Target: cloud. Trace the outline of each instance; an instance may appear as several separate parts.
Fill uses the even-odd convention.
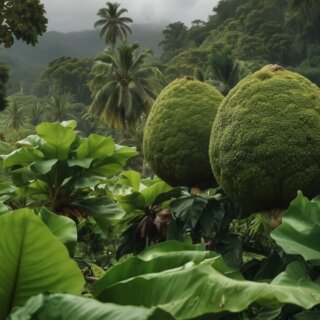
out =
[[[217,4],[218,0],[117,0],[123,7],[128,9],[127,15],[133,19],[137,23],[161,22],[165,24],[176,21],[181,21],[190,25],[191,21],[198,19],[206,20],[208,15],[212,13],[212,8]],[[45,6],[49,22],[48,29],[59,31],[74,31],[92,29],[94,23],[97,19],[97,12],[100,8],[105,6],[106,0],[41,0]]]

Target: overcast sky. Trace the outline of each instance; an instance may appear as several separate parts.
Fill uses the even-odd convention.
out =
[[[157,22],[166,23],[178,21],[182,21],[189,25],[192,20],[199,19],[206,20],[208,16],[212,12],[212,8],[218,3],[218,0],[117,0],[114,2],[119,2],[123,7],[128,9],[128,16],[132,18],[136,23]],[[49,19],[48,30],[63,31],[65,32],[92,29],[94,23],[97,19],[96,14],[99,8],[104,7],[107,0],[40,0],[45,6],[47,13],[47,18]]]

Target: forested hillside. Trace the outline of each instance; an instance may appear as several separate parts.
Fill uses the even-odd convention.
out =
[[[180,22],[167,26],[163,46],[164,52],[161,59],[169,64],[168,71],[174,78],[182,72],[191,74],[196,66],[205,71],[211,56],[229,52],[234,58],[244,61],[251,70],[255,70],[260,66],[267,63],[277,63],[295,68],[315,81],[320,84],[320,74],[316,68],[320,62],[320,51],[319,47],[320,33],[319,4],[315,1],[306,2],[281,0],[222,0],[215,8],[207,21],[195,20],[189,29]]]
[[[30,92],[30,86],[39,76],[49,62],[60,57],[90,58],[94,58],[98,52],[104,49],[105,45],[99,36],[99,30],[84,30],[86,31],[64,33],[52,31],[45,33],[39,40],[37,45],[33,47],[27,45],[21,41],[16,41],[12,48],[0,48],[0,61],[4,61],[10,68],[10,79],[8,83],[8,89],[11,94],[20,90],[21,86],[24,86],[26,92]],[[160,56],[160,51],[159,42],[161,42],[163,25],[154,24],[132,24],[132,33],[127,40],[131,42],[137,41],[143,48],[151,48],[156,56]]]

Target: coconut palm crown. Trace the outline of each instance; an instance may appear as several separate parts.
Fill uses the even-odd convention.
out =
[[[114,48],[118,39],[123,40],[127,38],[127,34],[131,32],[131,28],[126,24],[134,22],[131,18],[121,16],[128,10],[124,8],[120,8],[120,4],[118,3],[107,2],[105,8],[100,8],[97,14],[101,18],[95,22],[94,27],[102,27],[101,29],[100,36],[103,37],[106,44],[111,44],[111,47]]]
[[[93,66],[91,73],[93,78],[89,83],[89,87],[92,93],[93,101],[88,112],[97,117],[110,127],[123,130],[127,128],[134,130],[141,120],[141,116],[148,113],[156,97],[161,90],[164,79],[162,74],[158,68],[147,65],[146,63],[152,55],[152,50],[148,50],[138,51],[139,47],[137,43],[131,44],[124,43],[115,51],[108,49],[103,52],[97,59]]]

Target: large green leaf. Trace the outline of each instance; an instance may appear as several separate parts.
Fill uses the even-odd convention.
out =
[[[172,189],[169,185],[162,181],[158,181],[150,186],[146,187],[140,191],[134,191],[130,194],[120,195],[115,196],[116,198],[127,213],[133,212],[135,210],[144,210],[152,205],[158,205],[165,201],[169,200],[174,197],[181,195],[182,188],[178,188]],[[137,188],[138,176],[133,176],[129,174],[130,179],[135,179],[136,187]],[[139,181],[140,184],[140,178]]]
[[[41,151],[42,150],[46,152],[50,159],[55,158],[59,160],[64,160],[68,159],[68,153],[72,144],[76,137],[76,133],[74,132],[72,127],[68,126],[64,126],[59,123],[52,123],[44,122],[36,127],[36,131],[41,138],[43,138],[44,142],[41,147]]]
[[[77,228],[75,222],[69,218],[64,216],[58,215],[50,211],[46,207],[42,207],[39,212],[39,215],[43,221],[54,235],[62,242],[66,245],[70,252],[72,252],[76,244],[77,240]]]
[[[132,212],[138,209],[138,210],[142,210],[145,209],[145,200],[143,196],[140,192],[132,192],[131,194],[123,195],[119,195],[114,197],[119,201],[119,203],[124,210],[128,213]]]
[[[167,192],[171,189],[172,189],[168,184],[163,181],[159,181],[151,186],[142,190],[141,193],[143,196],[145,200],[145,206],[149,206],[152,205],[159,195]]]
[[[44,142],[42,138],[41,138],[37,135],[30,135],[25,138],[21,140],[18,141],[17,144],[22,147],[38,147]]]
[[[54,236],[37,215],[30,209],[22,209],[16,211],[7,213],[0,216],[0,312],[0,320],[5,319],[9,312],[14,306],[21,305],[30,297],[45,291],[54,292],[66,292],[74,294],[80,294],[82,290],[84,282],[81,272],[74,261],[70,259],[68,252],[64,245]]]
[[[115,160],[110,157],[103,160],[104,161],[93,162],[92,166],[89,170],[88,173],[92,175],[92,174],[103,177],[109,177],[113,176],[117,174],[121,171],[123,164],[118,163],[114,161]]]
[[[111,156],[114,152],[115,148],[115,144],[112,138],[94,134],[91,134],[89,137],[83,140],[82,141],[80,145],[76,151],[78,157],[80,158],[84,158],[103,159],[103,158]]]
[[[293,319],[296,320],[316,320],[320,319],[320,311],[304,311],[300,313],[296,315],[295,315]]]
[[[137,193],[140,189],[140,177],[141,179],[140,173],[132,170],[128,171],[125,171],[121,172],[121,176],[122,178],[119,182],[120,184],[124,184],[130,186],[134,192],[135,190]]]
[[[185,254],[183,249],[175,248],[170,241],[172,252],[163,252],[166,244],[161,245],[159,252],[154,248],[152,254],[148,255],[149,250],[109,270],[96,284],[94,288],[95,295],[100,301],[109,302],[125,305],[133,305],[149,307],[160,307],[169,312],[177,319],[188,319],[207,314],[218,314],[222,312],[239,312],[248,308],[253,302],[267,308],[276,308],[286,303],[294,304],[309,309],[320,302],[320,285],[310,279],[303,264],[299,262],[294,262],[270,284],[266,283],[260,283],[243,280],[240,275],[234,272],[225,264],[220,256],[216,257],[203,256],[202,259],[193,259],[192,254],[199,255],[198,251],[188,251],[188,262],[180,256]],[[131,263],[134,258],[136,263]]]
[[[13,146],[10,144],[3,141],[0,141],[0,154],[7,154],[13,151],[14,150],[14,146]]]
[[[52,170],[53,166],[57,163],[58,159],[51,159],[49,160],[38,160],[31,164],[30,168],[36,173],[38,173],[44,175],[48,173],[48,172]]]
[[[83,158],[79,159],[71,159],[67,161],[69,167],[79,166],[80,167],[88,169],[90,166],[93,160],[93,158]]]
[[[292,201],[289,208],[282,218],[282,224],[271,233],[271,236],[284,251],[289,254],[298,254],[303,256],[305,260],[309,261],[320,262],[320,244],[319,240],[320,228],[320,201],[315,199],[315,200],[310,201],[299,192],[295,200]]]
[[[125,211],[120,207],[111,199],[107,197],[103,196],[101,197],[88,197],[72,202],[72,206],[78,208],[82,212],[94,218],[101,228],[103,229],[109,226],[111,221],[121,219],[125,215]]]
[[[59,319],[60,320],[115,320],[174,320],[174,318],[168,313],[158,308],[147,308],[132,306],[120,306],[115,304],[107,303],[105,304],[95,300],[66,294],[54,294],[50,295],[39,295],[32,298],[27,302],[25,306],[21,307],[11,314],[8,320],[28,320],[32,317],[41,320]]]
[[[0,201],[4,202],[9,199],[13,196],[14,196],[17,189],[14,185],[6,183],[0,183]]]
[[[43,159],[43,153],[40,151],[36,149],[30,148],[22,148],[24,149],[19,149],[15,150],[9,154],[5,155],[2,155],[3,161],[3,167],[5,167],[16,166],[16,165],[24,167],[30,165],[32,162]]]
[[[113,159],[123,166],[127,161],[127,160],[131,158],[139,155],[139,152],[130,147],[124,146],[116,145],[116,150],[114,154],[112,155]]]
[[[152,272],[160,272],[178,267],[192,261],[199,262],[204,260],[204,259],[217,256],[215,253],[201,250],[195,252],[195,247],[191,245],[187,245],[176,241],[167,241],[167,242],[159,244],[148,249],[136,256],[129,259],[124,263],[119,264],[108,270],[106,275],[94,284],[94,293],[98,298],[102,295],[106,288],[113,284],[127,279],[128,278]],[[177,250],[180,253],[177,255]]]

